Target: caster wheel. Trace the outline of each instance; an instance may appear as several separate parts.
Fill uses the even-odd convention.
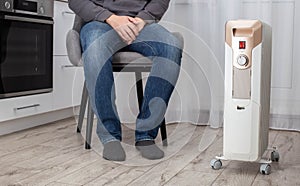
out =
[[[270,164],[261,164],[260,169],[260,173],[264,175],[269,175],[271,172],[271,168]]]
[[[274,162],[278,162],[280,157],[278,152],[276,151],[272,151],[271,154],[271,160]]]
[[[222,163],[221,160],[218,160],[214,159],[212,160],[211,160],[210,164],[212,168],[212,169],[217,170],[218,170],[222,167]]]

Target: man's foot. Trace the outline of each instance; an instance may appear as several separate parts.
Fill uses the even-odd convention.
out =
[[[140,151],[142,156],[143,157],[150,160],[160,159],[164,157],[164,152],[159,148],[157,146],[154,141],[150,140],[145,140],[143,141],[138,141],[135,143],[136,149]]]
[[[104,145],[103,154],[103,158],[107,160],[114,161],[125,161],[126,157],[125,151],[121,145],[120,141],[113,141],[109,142]]]

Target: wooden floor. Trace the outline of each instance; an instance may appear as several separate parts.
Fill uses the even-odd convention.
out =
[[[104,160],[101,155],[102,146],[94,133],[93,135],[92,150],[84,150],[84,135],[75,133],[76,123],[74,117],[59,122],[0,137],[0,185],[48,185],[52,186],[69,185],[170,185],[235,185],[240,186],[255,185],[300,185],[300,132],[270,131],[270,145],[277,146],[281,156],[279,163],[272,163],[272,174],[263,176],[259,172],[259,164],[253,163],[231,161],[223,162],[223,168],[219,170],[212,170],[209,163],[212,158],[222,152],[222,130],[201,126],[196,126],[188,124],[176,124],[168,125],[169,147],[163,147],[166,157],[159,161],[144,160],[133,146],[134,143],[132,125],[124,125],[123,143],[127,156],[126,162],[119,163]],[[156,143],[161,143],[159,138]]]

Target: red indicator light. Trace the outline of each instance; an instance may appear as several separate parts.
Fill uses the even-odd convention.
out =
[[[246,47],[246,41],[239,41],[239,49],[245,49]]]

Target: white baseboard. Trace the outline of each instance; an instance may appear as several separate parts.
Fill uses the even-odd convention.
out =
[[[270,128],[274,129],[285,130],[300,131],[300,116],[298,115],[285,115],[271,114],[270,121]]]
[[[70,108],[66,109],[50,112],[29,117],[22,118],[3,122],[0,122],[0,136],[22,130],[42,125],[63,119],[75,116],[73,115],[78,115],[78,108]],[[300,131],[300,116],[283,115],[279,115],[271,114],[270,119],[270,128],[275,129]],[[209,110],[202,110],[199,115],[198,122],[182,118],[182,121],[176,121],[177,122],[187,122],[195,124],[207,124],[209,116]],[[166,121],[171,123],[175,121]]]

